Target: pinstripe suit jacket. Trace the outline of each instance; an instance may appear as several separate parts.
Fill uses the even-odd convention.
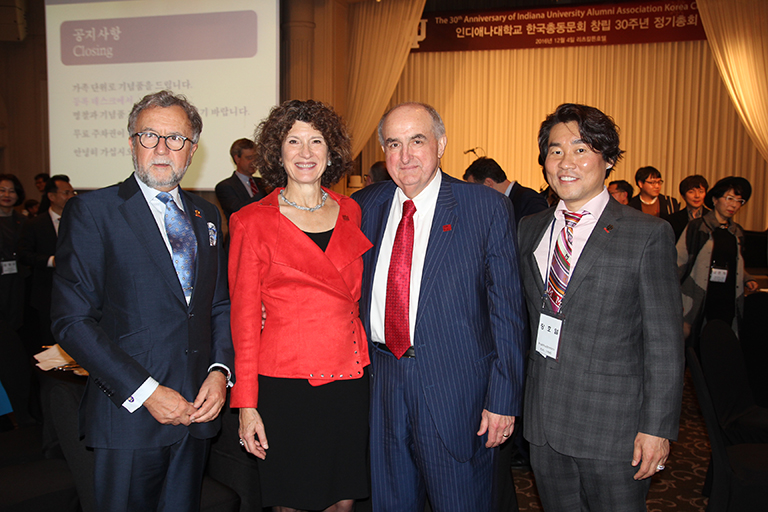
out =
[[[568,456],[605,460],[632,460],[634,438],[640,432],[674,440],[677,436],[682,393],[683,371],[682,305],[675,264],[676,255],[672,230],[667,222],[626,207],[611,198],[586,244],[574,269],[561,306],[563,320],[558,360],[544,358],[535,351],[535,340],[545,287],[533,253],[544,236],[548,236],[555,208],[521,220],[519,240],[521,269],[530,319],[532,344],[528,364],[525,400],[525,437],[534,445],[548,444],[555,450]]]
[[[501,194],[488,188],[465,183],[443,174],[424,264],[414,336],[417,369],[429,409],[439,434],[452,456],[461,461],[467,461],[484,441],[476,435],[483,408],[502,415],[519,415],[522,395],[523,356],[527,342],[515,245],[515,227],[511,203]],[[396,188],[395,182],[387,181],[369,186],[352,196],[362,207],[362,230],[375,247],[364,255],[363,289],[360,304],[361,316],[370,341],[370,315],[372,283],[381,241]],[[376,369],[374,360],[371,374],[375,382]]]

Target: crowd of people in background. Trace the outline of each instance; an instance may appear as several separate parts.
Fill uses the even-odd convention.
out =
[[[679,182],[680,201],[662,193],[662,171],[646,165],[635,172],[635,188],[626,180],[607,181],[623,154],[614,120],[594,107],[565,103],[543,121],[538,136],[539,160],[547,186],[541,193],[516,182],[493,158],[476,158],[458,181],[440,168],[448,137],[438,111],[422,102],[397,105],[382,116],[377,132],[385,158],[364,174],[364,187],[350,198],[329,189],[351,171],[350,139],[343,122],[330,106],[314,101],[288,101],[273,109],[251,138],[236,139],[229,152],[236,169],[214,189],[229,230],[224,240],[218,208],[178,187],[201,138],[202,118],[185,98],[163,90],[137,102],[128,120],[135,173],[114,187],[77,195],[67,175],[34,176],[40,199],[28,198],[17,176],[0,173],[0,333],[5,351],[0,359],[0,414],[9,429],[42,421],[28,359],[44,347],[60,343],[91,375],[83,402],[85,441],[96,450],[95,501],[106,510],[154,510],[166,502],[181,510],[197,510],[204,464],[230,386],[232,408],[239,408],[239,444],[258,461],[263,503],[280,511],[303,510],[352,511],[356,500],[371,496],[374,511],[422,511],[427,499],[435,512],[517,508],[509,461],[519,456],[532,466],[544,510],[637,510],[643,506],[652,475],[663,471],[678,430],[685,344],[695,346],[705,323],[722,319],[738,333],[746,294],[757,291],[757,281],[744,270],[744,229],[733,219],[753,194],[748,180],[731,175],[712,185],[700,174]]]

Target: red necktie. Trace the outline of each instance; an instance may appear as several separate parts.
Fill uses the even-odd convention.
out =
[[[252,176],[249,180],[250,184],[250,188],[252,193],[252,197],[253,197],[259,194],[259,190],[253,177]]]
[[[403,203],[403,212],[401,220],[397,229],[393,247],[388,275],[385,314],[385,335],[386,345],[393,354],[399,359],[410,347],[409,311],[410,281],[414,235],[414,227],[413,216],[416,210],[412,200],[408,200]]]

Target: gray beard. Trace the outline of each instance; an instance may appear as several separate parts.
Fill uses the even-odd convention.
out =
[[[188,159],[181,171],[174,169],[171,174],[166,180],[158,180],[145,168],[139,166],[137,157],[134,151],[132,153],[132,158],[135,171],[138,178],[145,184],[150,187],[155,189],[169,187],[173,188],[179,184],[183,178],[189,165],[191,162],[191,158]]]

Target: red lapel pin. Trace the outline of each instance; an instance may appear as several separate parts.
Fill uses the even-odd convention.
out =
[[[201,212],[199,210],[195,209],[195,216],[201,218],[202,216],[201,217]]]
[[[447,232],[452,230],[452,226],[449,224],[445,225],[444,224],[442,228],[444,232]]]

